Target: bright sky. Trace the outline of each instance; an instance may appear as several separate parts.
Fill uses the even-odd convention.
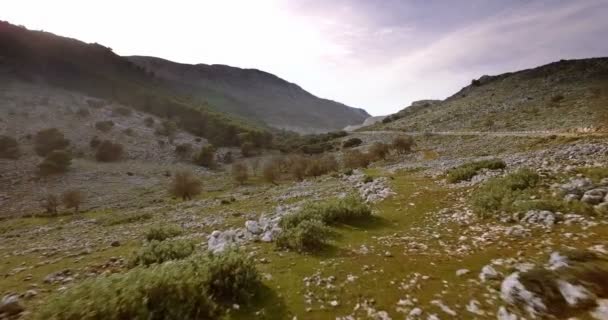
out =
[[[392,114],[416,100],[447,97],[483,74],[496,74],[531,67],[561,59],[608,56],[608,0],[470,0],[466,1],[434,0],[175,0],[88,1],[75,0],[3,0],[0,20],[108,46],[120,55],[150,55],[184,63],[224,64],[267,71],[298,84],[315,95],[339,101],[351,106],[364,108],[373,115]]]

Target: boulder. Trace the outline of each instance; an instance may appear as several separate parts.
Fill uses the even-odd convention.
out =
[[[593,189],[584,193],[583,197],[581,199],[582,202],[592,205],[595,205],[601,203],[606,195],[605,189]]]
[[[490,265],[485,265],[482,269],[479,275],[480,280],[483,282],[490,280],[500,279],[500,275],[495,269],[495,268]]]
[[[24,311],[24,307],[20,304],[19,296],[15,294],[10,294],[3,297],[0,301],[0,315],[10,316],[14,316],[19,314]]]
[[[259,225],[257,221],[249,220],[245,222],[245,226],[248,232],[249,231],[251,233],[256,235],[262,233],[262,230]]]
[[[547,210],[529,210],[520,221],[521,223],[539,225],[547,227],[551,227],[555,224],[561,219],[561,215]]]
[[[593,187],[593,184],[591,180],[587,178],[573,178],[575,179],[571,179],[568,183],[564,184],[559,187],[565,194],[582,194]]]

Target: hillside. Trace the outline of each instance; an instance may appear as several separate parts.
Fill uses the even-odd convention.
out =
[[[254,119],[265,123],[273,127],[304,133],[315,133],[341,129],[347,125],[360,123],[369,116],[364,110],[352,108],[337,102],[316,97],[295,84],[286,81],[276,76],[266,72],[254,69],[243,69],[222,65],[211,65],[201,64],[193,65],[177,63],[162,59],[153,57],[132,56],[127,58],[157,77],[170,82],[173,88],[182,93],[194,96],[206,101],[220,111],[236,114],[248,119]]]
[[[604,130],[608,125],[608,58],[593,58],[580,60],[564,60],[535,68],[493,76],[483,76],[447,99],[436,103],[418,105],[406,108],[391,117],[397,121],[374,127],[379,130],[398,129],[406,131],[570,131]]]

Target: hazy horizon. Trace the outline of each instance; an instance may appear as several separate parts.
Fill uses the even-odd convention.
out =
[[[450,1],[385,1],[341,0],[329,2],[320,0],[206,1],[182,1],[167,3],[136,1],[125,3],[115,1],[95,2],[55,1],[51,3],[27,0],[6,2],[0,19],[32,29],[43,30],[88,42],[96,42],[112,48],[117,54],[154,56],[182,63],[222,64],[266,71],[299,85],[313,94],[367,110],[372,116],[395,112],[418,99],[444,99],[483,74],[498,74],[537,66],[562,59],[608,56],[608,42],[601,40],[608,32],[608,0],[570,1],[489,1],[475,0],[456,6]]]

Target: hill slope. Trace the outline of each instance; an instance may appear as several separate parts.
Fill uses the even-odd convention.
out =
[[[532,69],[492,76],[483,76],[444,101],[407,107],[391,118],[399,118],[390,123],[376,126],[375,129],[401,129],[407,131],[579,131],[601,130],[608,127],[608,57],[577,60],[564,60]]]
[[[211,65],[201,64],[193,65],[177,63],[154,57],[133,56],[128,59],[158,77],[170,82],[173,88],[183,93],[188,94],[207,101],[220,111],[233,113],[249,119],[255,119],[263,122],[273,127],[305,133],[311,133],[328,131],[340,129],[347,125],[360,123],[369,116],[364,110],[352,108],[337,102],[316,97],[295,84],[286,81],[276,76],[266,72],[254,69],[243,69],[222,65]]]

